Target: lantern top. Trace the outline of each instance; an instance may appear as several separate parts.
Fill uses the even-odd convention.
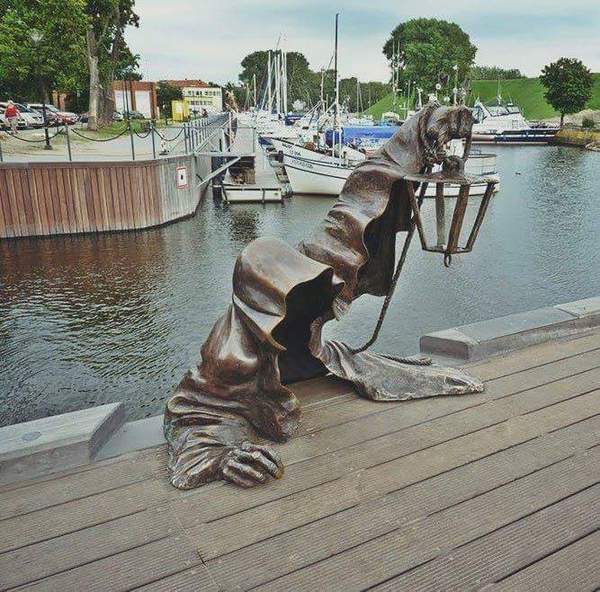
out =
[[[443,171],[440,171],[435,173],[406,175],[404,177],[405,180],[421,183],[434,184],[440,183],[445,184],[449,184],[465,186],[470,186],[475,183],[481,184],[482,183],[492,184],[494,185],[498,183],[498,178],[495,176],[485,176],[461,174],[455,175],[449,175]]]

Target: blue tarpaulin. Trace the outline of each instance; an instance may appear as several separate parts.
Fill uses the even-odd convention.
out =
[[[342,141],[344,145],[360,143],[360,140],[368,138],[373,139],[389,139],[399,129],[398,126],[380,125],[372,126],[342,126]],[[333,143],[333,139],[334,135],[333,128],[325,131],[325,138],[326,142],[330,147]]]

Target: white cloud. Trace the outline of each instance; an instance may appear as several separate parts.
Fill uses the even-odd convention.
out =
[[[198,77],[219,82],[237,79],[242,57],[254,50],[274,46],[281,32],[285,35],[287,49],[303,51],[314,70],[327,65],[333,49],[333,21],[336,10],[341,12],[340,51],[340,71],[342,76],[356,75],[362,79],[387,80],[388,69],[380,49],[391,31],[402,20],[419,16],[444,18],[455,21],[465,29],[479,48],[477,63],[517,67],[529,75],[537,75],[543,65],[563,55],[579,57],[595,71],[600,71],[600,44],[597,39],[600,26],[600,3],[596,0],[573,0],[569,2],[553,0],[506,0],[500,2],[473,0],[423,0],[410,4],[389,0],[351,0],[327,2],[320,0],[225,0],[219,3],[205,1],[179,0],[170,3],[163,0],[138,0],[137,9],[141,19],[141,29],[128,31],[127,37],[133,51],[142,55],[142,69],[147,79]]]

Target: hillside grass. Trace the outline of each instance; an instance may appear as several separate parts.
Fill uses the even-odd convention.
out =
[[[533,120],[546,119],[558,116],[558,113],[544,100],[544,89],[538,78],[521,78],[523,79],[502,80],[500,84],[501,93],[504,100],[511,100],[521,108],[526,118]],[[472,93],[468,104],[472,104],[477,97],[484,102],[492,100],[496,97],[498,86],[497,80],[477,80],[472,82]],[[392,95],[389,94],[373,105],[368,112],[378,121],[383,113],[392,109]],[[600,110],[600,73],[593,74],[594,84],[592,97],[586,106],[586,109]]]

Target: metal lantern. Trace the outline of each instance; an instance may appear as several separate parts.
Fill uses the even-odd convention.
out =
[[[470,252],[473,247],[498,180],[497,177],[473,177],[462,174],[458,176],[449,176],[442,172],[432,174],[412,175],[405,177],[408,194],[413,213],[413,220],[419,235],[422,247],[425,251],[444,253],[444,265],[449,266],[453,254]],[[423,222],[421,208],[427,188],[430,184],[434,184],[436,188],[435,197],[435,239],[428,237]],[[475,181],[479,185],[485,184],[486,188],[484,193],[471,229],[466,240],[461,241],[461,234],[468,204],[475,199],[471,194],[471,189]],[[451,199],[456,201],[450,223],[446,222]],[[448,197],[450,187],[458,191],[458,196]],[[415,195],[415,187],[418,183],[420,187],[419,196]]]

